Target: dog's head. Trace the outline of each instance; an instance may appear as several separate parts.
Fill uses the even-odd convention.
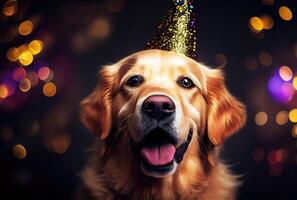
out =
[[[100,81],[96,90],[82,102],[81,118],[85,125],[104,140],[117,140],[114,144],[122,146],[121,151],[126,148],[132,152],[143,173],[148,176],[161,177],[174,173],[178,165],[187,153],[188,146],[198,144],[192,140],[197,140],[206,134],[213,145],[218,146],[229,136],[242,127],[245,121],[245,107],[231,95],[225,87],[223,75],[220,70],[208,68],[187,57],[172,52],[157,50],[146,50],[127,57],[113,65],[103,67],[100,72]]]

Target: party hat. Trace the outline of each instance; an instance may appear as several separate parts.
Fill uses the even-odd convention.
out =
[[[156,32],[154,34],[152,39],[146,44],[146,49],[157,49],[171,51],[187,56],[194,59],[197,59],[196,40],[196,23],[194,9],[193,1],[189,0],[173,0],[173,4],[163,19],[161,23],[158,27]]]

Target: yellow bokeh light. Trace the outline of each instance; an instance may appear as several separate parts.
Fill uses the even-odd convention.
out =
[[[252,31],[257,33],[258,32],[262,31],[264,28],[264,26],[262,21],[259,17],[255,17],[255,16],[251,18],[250,17],[249,24]]]
[[[261,65],[266,66],[267,66],[267,67],[272,65],[272,59],[271,55],[267,52],[266,51],[262,51],[261,53],[260,51],[259,57],[259,61]]]
[[[43,92],[45,96],[50,97],[54,96],[56,93],[56,86],[55,84],[51,82],[47,82],[43,87]]]
[[[33,56],[31,52],[29,51],[24,51],[24,52],[20,54],[19,58],[19,62],[24,66],[26,66],[30,65],[33,61]]]
[[[297,109],[292,109],[294,110],[291,110],[289,114],[289,118],[291,122],[296,123],[297,121]]]
[[[10,16],[14,15],[17,11],[17,1],[15,0],[9,0],[4,4],[3,9],[3,14],[6,16]]]
[[[274,22],[271,16],[269,15],[263,15],[259,18],[261,19],[263,24],[263,28],[266,30],[272,29],[274,25]]]
[[[4,85],[2,83],[0,86],[0,99],[2,99],[6,98],[9,94],[8,88]]]
[[[268,116],[266,112],[258,112],[255,117],[255,121],[258,126],[264,126],[268,121]]]
[[[288,112],[286,111],[281,111],[277,113],[276,118],[276,123],[279,125],[283,125],[287,123],[288,121],[289,116],[288,118]]]
[[[286,21],[290,21],[291,20],[293,16],[291,11],[288,7],[284,6],[283,6],[279,8],[279,14],[282,19]]]
[[[13,152],[14,156],[20,159],[22,159],[26,157],[27,153],[26,149],[23,145],[19,144],[15,145],[13,148]]]
[[[293,80],[293,86],[295,89],[296,91],[297,89],[297,75]]]
[[[297,125],[294,125],[292,129],[292,136],[295,138],[297,138]]]
[[[19,52],[18,48],[14,47],[13,47],[9,49],[8,50],[6,54],[7,58],[7,59],[11,61],[12,62],[13,62],[17,61],[19,56]]]
[[[293,77],[293,73],[291,69],[287,66],[282,66],[279,70],[279,74],[281,78],[285,81],[290,81]]]
[[[38,54],[42,51],[43,47],[43,42],[40,40],[34,40],[30,42],[28,46],[29,51],[34,55]]]
[[[28,92],[30,90],[31,86],[31,81],[30,83],[29,79],[26,78],[22,80],[19,84],[19,89],[23,92]]]
[[[28,35],[32,32],[33,28],[33,23],[31,21],[27,20],[23,22],[19,25],[18,30],[20,34],[26,36],[24,35]]]

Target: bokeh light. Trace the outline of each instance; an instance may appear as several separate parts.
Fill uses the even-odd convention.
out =
[[[49,73],[48,77],[43,81],[48,82],[49,82],[53,80],[54,76],[53,70],[49,69]]]
[[[18,7],[17,1],[15,0],[10,0],[6,1],[3,7],[3,13],[4,15],[9,17],[10,16],[14,15],[17,11]]]
[[[28,92],[29,91],[31,87],[31,83],[30,83],[29,79],[26,78],[22,80],[19,84],[19,89],[23,92]]]
[[[34,87],[38,84],[39,80],[38,74],[34,71],[28,71],[27,74],[26,78],[27,77],[28,78],[30,82],[32,87]]]
[[[263,25],[263,29],[268,30],[273,28],[274,24],[274,22],[271,16],[269,15],[263,15],[259,18],[262,20]]]
[[[288,121],[289,116],[287,115],[289,115],[287,111],[281,111],[277,113],[276,118],[276,123],[279,125],[283,125],[287,123]]]
[[[286,6],[281,6],[279,9],[279,14],[282,19],[286,21],[290,21],[291,20],[293,16],[291,10]]]
[[[50,82],[46,83],[45,84],[43,87],[43,92],[45,96],[50,97],[54,96],[56,93],[56,85],[54,83]]]
[[[49,150],[57,153],[62,154],[66,152],[71,143],[71,139],[68,134],[64,134],[56,136],[55,137],[51,139],[47,142],[47,146],[49,149]]]
[[[19,81],[23,80],[26,76],[26,72],[24,68],[23,67],[20,67],[16,68],[13,72],[12,76],[14,80],[19,82]]]
[[[19,58],[19,62],[24,66],[26,66],[30,65],[33,61],[33,56],[31,52],[27,50],[20,54]]]
[[[297,121],[297,109],[292,109],[289,114],[289,118],[291,122],[296,123]]]
[[[121,11],[124,7],[126,2],[126,0],[107,0],[106,3],[106,7],[109,12],[113,13],[117,13]]]
[[[45,80],[49,77],[50,73],[50,69],[47,67],[41,67],[38,71],[38,76],[40,80]]]
[[[297,124],[295,124],[292,129],[292,136],[295,138],[297,138]]]
[[[223,53],[219,53],[215,55],[215,61],[217,65],[222,66],[226,65],[227,63],[227,58]]]
[[[275,0],[261,0],[261,2],[265,5],[271,6],[272,5],[275,3]]]
[[[292,89],[292,85],[291,84],[286,82],[282,79],[281,79],[279,75],[275,75],[269,80],[268,84],[268,88],[270,93],[274,98],[275,99],[283,103],[285,103],[291,100],[294,93]]]
[[[33,23],[31,21],[27,20],[23,22],[19,25],[18,30],[20,34],[24,36],[28,35],[32,32],[33,28]]]
[[[293,73],[291,69],[287,66],[282,66],[279,70],[279,74],[281,78],[285,81],[290,81],[292,79],[293,75]]]
[[[111,31],[111,25],[107,18],[103,18],[103,17],[95,20],[91,25],[88,32],[89,36],[90,37],[94,39],[98,39],[102,40],[107,38],[109,35]]]
[[[252,156],[254,161],[259,162],[264,159],[265,155],[265,153],[263,149],[261,148],[257,148],[252,152]]]
[[[34,55],[38,54],[42,51],[43,47],[43,42],[40,40],[34,40],[30,42],[28,46],[29,51]]]
[[[16,158],[22,159],[26,157],[27,153],[26,149],[23,145],[19,144],[18,144],[14,146],[13,149],[13,153]]]
[[[20,45],[18,48],[19,55],[22,53],[26,51],[28,51],[28,49],[27,45],[23,44],[24,45]]]
[[[277,165],[281,164],[286,159],[287,155],[287,151],[284,149],[277,149],[279,150],[274,149],[270,151],[269,152],[267,157],[267,161],[268,163],[271,167]]]
[[[14,135],[14,131],[13,130],[10,126],[4,125],[5,126],[1,126],[0,130],[1,138],[2,139],[5,141],[9,141],[13,139]]]
[[[266,112],[258,112],[255,117],[255,123],[259,126],[264,126],[268,121],[268,116]]]
[[[253,32],[257,33],[263,30],[264,28],[264,26],[262,21],[259,17],[253,16],[255,17],[250,18],[249,22],[250,28]]]
[[[269,171],[271,176],[277,176],[281,175],[281,174],[283,170],[283,168],[281,164],[278,164],[270,166],[270,171]]]
[[[259,61],[261,65],[266,66],[271,66],[272,64],[272,59],[271,55],[267,52],[266,51],[262,51],[261,53],[260,51],[259,57]]]
[[[15,86],[13,82],[8,80],[4,82],[4,84],[8,90],[8,96],[12,96],[14,94],[15,90]]]
[[[9,94],[7,86],[3,84],[0,84],[0,99],[5,99],[8,95]]]
[[[296,91],[297,89],[297,75],[293,80],[293,86],[295,89]]]
[[[18,48],[14,47],[10,48],[9,48],[6,54],[8,61],[9,59],[12,63],[13,62],[17,61],[19,56],[19,52]]]
[[[292,84],[287,82],[285,83],[283,83],[281,87],[281,92],[283,96],[289,100],[291,100],[295,93],[295,91]]]

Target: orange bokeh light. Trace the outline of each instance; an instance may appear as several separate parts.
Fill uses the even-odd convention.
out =
[[[292,79],[293,75],[293,73],[291,69],[287,66],[282,66],[279,70],[279,74],[281,78],[285,81],[290,81]]]
[[[30,83],[29,79],[26,78],[22,80],[19,84],[19,89],[23,92],[28,92],[29,91],[31,87],[31,83]]]
[[[286,21],[290,21],[291,20],[293,16],[291,11],[287,6],[283,6],[279,8],[279,14],[282,19]]]
[[[6,98],[9,94],[9,92],[7,86],[3,84],[0,84],[0,99],[2,99]]]
[[[27,20],[23,22],[19,25],[18,30],[20,34],[24,36],[28,35],[32,32],[33,28],[33,23],[31,21]]]
[[[16,157],[20,159],[22,159],[26,157],[27,153],[26,149],[23,145],[19,144],[18,144],[14,146],[13,149],[13,153],[15,156]]]
[[[46,83],[43,87],[43,92],[45,96],[50,97],[54,96],[56,93],[56,85],[54,83],[50,82]]]
[[[4,4],[3,9],[3,13],[4,15],[9,17],[10,16],[14,15],[17,11],[18,5],[17,6],[17,1],[15,0],[9,0]]]

